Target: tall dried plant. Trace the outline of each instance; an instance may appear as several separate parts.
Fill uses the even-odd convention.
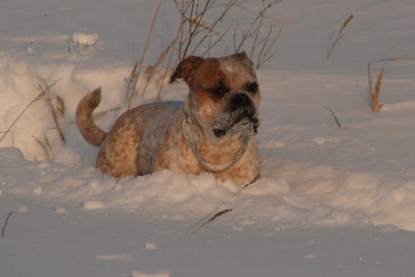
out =
[[[36,102],[43,98],[43,97],[47,96],[48,91],[57,83],[55,82],[50,85],[46,85],[48,86],[44,89],[40,89],[41,92],[30,102],[29,103],[18,115],[8,128],[3,134],[0,138],[0,140],[1,142],[6,135],[13,127],[19,120],[23,115],[30,107],[32,105]]]
[[[256,69],[258,69],[275,55],[277,51],[270,52],[274,46],[282,31],[282,27],[277,29],[274,25],[270,25],[264,34],[264,21],[266,18],[266,14],[273,6],[282,0],[262,0],[262,4],[258,12],[255,13],[256,15],[246,28],[240,30],[240,25],[236,26],[233,36],[233,44],[234,52],[238,52],[245,48],[249,41],[251,44],[250,49],[248,50],[250,59],[254,60]],[[261,39],[262,35],[265,37]]]
[[[330,59],[332,53],[335,47],[340,40],[344,37],[342,34],[343,32],[349,24],[351,20],[352,20],[354,16],[352,15],[350,15],[344,22],[339,31],[337,34],[336,38],[332,44],[330,50],[327,55],[326,58],[326,59]]]
[[[229,0],[223,4],[217,3],[217,0],[193,0],[187,1],[173,0],[180,16],[180,23],[175,37],[172,41],[160,55],[155,64],[147,67],[146,73],[147,77],[141,95],[144,96],[150,83],[159,85],[159,90],[156,99],[160,99],[161,91],[168,73],[170,69],[170,65],[174,55],[177,60],[182,61],[186,56],[197,54],[201,56],[209,55],[211,51],[219,42],[223,42],[225,37],[233,27],[231,23],[219,31],[219,24],[224,22],[226,17],[233,7],[240,7],[236,0]],[[235,52],[240,52],[245,45],[251,42],[251,48],[247,50],[257,69],[274,56],[276,52],[271,52],[282,30],[265,24],[266,17],[266,13],[275,4],[282,0],[262,0],[262,5],[259,11],[254,13],[254,18],[246,30],[241,30],[242,34],[240,37],[238,26],[235,30],[234,35],[234,48]],[[153,21],[148,34],[145,47],[140,59],[135,65],[127,81],[126,103],[128,103],[128,109],[130,109],[133,97],[137,94],[137,83],[141,74],[143,63],[147,50],[155,22],[158,16],[160,5],[159,5],[153,18]]]
[[[380,90],[384,74],[385,67],[382,67],[378,74],[377,79],[375,84],[375,88],[373,88],[372,81],[372,65],[376,63],[383,62],[404,62],[413,61],[414,59],[415,58],[407,57],[394,57],[392,58],[388,58],[375,60],[368,63],[367,68],[368,80],[372,111],[376,112],[380,111],[383,106],[383,104],[379,102]]]
[[[230,29],[230,25],[221,35],[216,29],[217,25],[221,22],[238,1],[236,0],[230,0],[224,4],[219,4],[214,0],[203,0],[182,1],[174,0],[175,5],[181,16],[181,21],[185,25],[179,33],[178,46],[178,57],[180,61],[189,55],[192,55],[203,46],[207,48],[202,55],[203,56],[210,52],[211,49],[227,34]],[[209,13],[215,9],[217,16],[214,17]],[[205,20],[208,13],[213,17],[209,21]]]
[[[38,88],[41,92],[46,98],[49,105],[56,128],[62,141],[65,142],[65,138],[63,130],[61,123],[61,121],[64,116],[65,111],[65,107],[63,99],[51,90],[54,84],[50,85],[46,84],[45,88],[41,85],[40,84]]]
[[[54,158],[53,149],[51,144],[47,136],[45,134],[42,141],[40,139],[33,136],[32,136],[37,143],[38,143],[45,153],[47,158],[47,161],[52,161]]]
[[[382,81],[384,74],[384,68],[380,68],[382,69],[380,70],[376,81],[375,88],[371,93],[371,104],[372,110],[373,112],[377,112],[380,111],[383,106],[383,104],[379,101],[380,89],[382,82]]]
[[[152,23],[148,32],[145,44],[140,60],[136,63],[128,81],[126,97],[126,102],[128,102],[128,109],[132,108],[131,107],[133,97],[137,94],[137,89],[136,91],[137,84],[141,71],[148,48],[149,44],[153,31],[155,22],[158,16],[161,4],[161,2],[160,2],[153,17]]]

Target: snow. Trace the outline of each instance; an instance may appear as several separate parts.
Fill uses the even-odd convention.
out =
[[[269,20],[284,28],[276,46],[278,54],[257,72],[262,94],[260,114],[261,124],[256,140],[261,153],[262,178],[241,192],[231,181],[219,182],[210,175],[191,176],[169,171],[117,181],[110,177],[101,175],[93,168],[97,149],[86,144],[77,131],[74,121],[75,108],[82,96],[98,87],[102,87],[103,99],[97,111],[100,126],[108,131],[113,122],[126,108],[125,101],[126,79],[141,54],[149,26],[158,3],[151,1],[85,1],[15,0],[0,2],[0,95],[3,103],[0,114],[0,227],[4,227],[4,237],[0,238],[0,276],[314,276],[413,276],[415,248],[415,146],[415,98],[414,94],[415,4],[412,0],[316,1],[297,0],[283,1],[274,7]],[[161,52],[168,46],[176,31],[178,16],[172,3],[163,0],[144,65],[154,64]],[[384,106],[378,114],[371,111],[368,90],[367,64],[371,61],[400,57],[400,61],[380,61],[372,64],[372,79],[383,66],[386,71],[379,97]],[[174,84],[163,88],[162,99],[183,100],[186,94],[185,84]],[[228,16],[230,20],[243,21],[258,4],[254,1],[247,1]],[[50,102],[59,103],[64,103],[64,116],[58,120],[65,138],[63,142],[57,129]],[[350,14],[354,15],[329,59],[325,58],[340,27]],[[134,105],[154,101],[159,87],[150,84],[144,97],[135,97]],[[233,209],[199,229],[202,219],[227,209]],[[223,55],[231,48],[223,42],[212,51],[213,56]],[[144,85],[144,77],[139,80],[139,87]],[[12,211],[6,226],[4,220]]]

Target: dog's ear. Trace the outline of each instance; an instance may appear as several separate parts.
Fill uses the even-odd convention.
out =
[[[170,81],[170,83],[173,83],[176,79],[180,79],[181,78],[186,82],[188,81],[193,71],[197,69],[202,61],[204,61],[202,57],[195,56],[191,56],[184,59],[179,63],[174,72],[171,76]]]
[[[233,54],[233,56],[239,59],[249,59],[245,51],[241,51],[243,52],[240,52]]]
[[[253,64],[249,57],[248,56],[245,51],[241,51],[243,52],[239,52],[232,55],[235,58],[242,62],[246,62],[246,61],[250,63],[251,65]]]

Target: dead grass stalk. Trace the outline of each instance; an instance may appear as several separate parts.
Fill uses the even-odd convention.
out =
[[[337,34],[336,38],[331,46],[329,53],[327,54],[326,59],[330,59],[332,53],[334,49],[337,44],[344,36],[342,36],[343,31],[344,31],[350,22],[353,18],[355,16],[351,15],[344,21],[344,22],[342,26]]]
[[[137,62],[132,73],[131,77],[135,77],[132,80],[132,85],[129,87],[131,91],[127,90],[127,95],[126,95],[128,103],[128,109],[132,108],[131,107],[133,97],[137,94],[136,86],[137,86],[138,79],[140,75],[142,67],[147,51],[149,44],[153,31],[155,22],[158,16],[161,4],[161,2],[160,2],[157,8],[154,16],[148,33],[147,36],[144,49],[143,48],[142,54],[137,67]]]
[[[376,63],[383,62],[405,62],[412,61],[415,59],[408,57],[391,57],[393,58],[388,58],[375,60],[368,63],[367,69],[368,73],[368,77],[369,91],[371,99],[371,103],[372,111],[376,112],[380,111],[383,106],[383,104],[379,102],[380,91],[384,75],[384,71],[385,69],[383,66],[379,71],[375,85],[375,88],[373,88],[372,79],[372,65]]]
[[[47,87],[46,91],[42,89],[40,93],[22,110],[16,118],[11,124],[6,131],[5,130],[2,136],[1,135],[0,141],[4,140],[3,139],[6,135],[13,127],[23,115],[30,107],[32,105],[37,101],[44,97],[46,95],[48,88],[49,89],[57,83],[55,82],[53,83]]]

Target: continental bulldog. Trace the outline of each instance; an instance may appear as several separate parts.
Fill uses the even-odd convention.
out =
[[[194,56],[187,57],[179,63],[171,77],[171,82],[182,78],[190,88],[185,102],[157,102],[140,106],[126,112],[117,119],[108,133],[104,131],[95,124],[92,111],[99,105],[101,98],[100,88],[86,95],[77,106],[76,120],[79,131],[87,142],[100,148],[95,165],[101,172],[119,178],[130,175],[142,175],[165,169],[174,170],[194,175],[208,172],[220,179],[230,179],[242,186],[250,182],[259,176],[260,160],[254,137],[259,124],[257,110],[260,100],[260,90],[253,65],[245,52],[218,58],[205,58]]]

